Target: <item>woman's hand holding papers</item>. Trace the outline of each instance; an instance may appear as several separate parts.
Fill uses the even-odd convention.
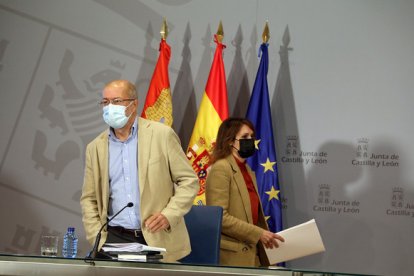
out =
[[[269,232],[271,231],[264,230],[260,238],[260,240],[266,248],[271,248],[269,249],[278,248],[279,246],[278,241],[279,239],[279,242],[283,242],[285,241],[283,237],[275,233]]]

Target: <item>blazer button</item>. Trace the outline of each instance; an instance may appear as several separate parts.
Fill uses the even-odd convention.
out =
[[[244,252],[248,251],[248,248],[247,247],[243,247],[242,250]]]

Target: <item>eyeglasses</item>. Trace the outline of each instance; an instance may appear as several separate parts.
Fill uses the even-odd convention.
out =
[[[136,100],[131,98],[129,99],[116,98],[114,99],[104,99],[100,102],[98,103],[102,106],[106,106],[110,104],[110,103],[114,105],[120,105],[124,102],[132,101]]]

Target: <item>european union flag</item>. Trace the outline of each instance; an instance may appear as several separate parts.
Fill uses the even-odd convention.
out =
[[[249,104],[246,116],[255,126],[256,136],[256,154],[246,160],[250,167],[255,171],[259,194],[270,231],[277,232],[282,230],[282,212],[281,197],[278,179],[277,163],[273,131],[267,79],[268,67],[268,43],[263,43],[260,48],[261,55],[261,59]]]

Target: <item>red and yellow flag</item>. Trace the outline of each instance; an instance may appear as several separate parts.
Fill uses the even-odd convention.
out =
[[[162,38],[160,44],[160,54],[154,71],[146,98],[145,104],[142,112],[141,117],[160,122],[164,123],[165,125],[172,126],[173,121],[172,112],[172,101],[170,89],[169,77],[168,70],[168,66],[170,59],[171,53],[171,49],[164,38]]]
[[[216,49],[212,65],[204,93],[201,102],[193,131],[187,151],[187,157],[190,161],[194,170],[198,176],[200,185],[200,189],[194,203],[198,205],[205,205],[205,183],[207,175],[207,169],[210,164],[210,155],[214,147],[218,130],[221,124],[228,116],[228,104],[226,82],[225,72],[222,54],[225,47],[221,42],[223,36],[218,33],[215,37]]]

